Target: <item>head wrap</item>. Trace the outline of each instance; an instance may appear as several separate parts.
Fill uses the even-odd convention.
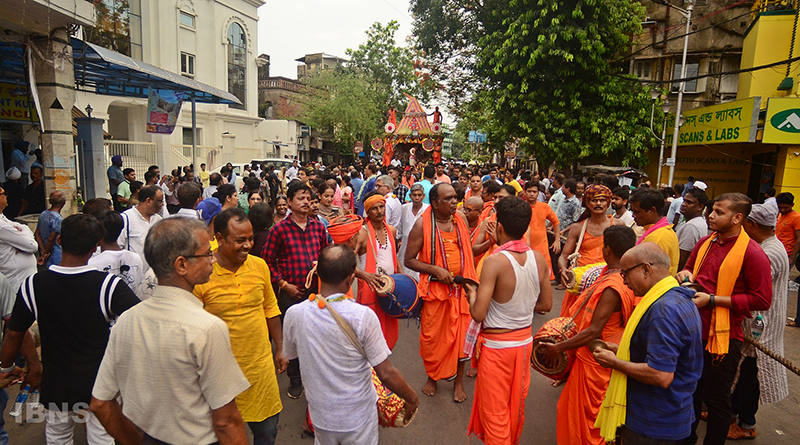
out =
[[[702,181],[695,181],[693,184],[693,188],[697,188],[704,191],[708,188],[706,187],[708,187],[706,183]]]
[[[10,167],[6,172],[6,176],[8,180],[16,180],[20,178],[21,176],[21,172],[15,167]]]
[[[347,243],[354,235],[356,235],[363,225],[363,220],[360,216],[354,215],[346,215],[335,219],[330,223],[327,229],[335,244]]]
[[[17,149],[21,151],[25,151],[29,148],[30,142],[23,140],[18,140],[20,141],[16,141],[14,145],[16,150]]]
[[[584,202],[587,206],[594,198],[599,197],[604,197],[608,200],[612,200],[612,194],[611,190],[607,187],[603,185],[599,184],[594,184],[586,188],[584,192]]]
[[[365,213],[367,212],[374,206],[379,202],[385,204],[386,200],[384,196],[377,194],[372,196],[371,196],[364,201],[364,209]]]

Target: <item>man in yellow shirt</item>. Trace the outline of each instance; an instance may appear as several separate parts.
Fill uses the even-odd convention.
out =
[[[201,169],[198,175],[204,189],[210,186],[210,174],[206,169],[206,165],[205,163],[201,163],[200,167]]]
[[[517,174],[517,170],[513,168],[510,168],[505,171],[504,180],[505,178],[505,183],[511,185],[514,189],[516,191],[516,195],[519,196],[523,190],[521,184],[515,179]]]
[[[652,242],[658,245],[670,258],[670,274],[674,275],[677,273],[680,260],[680,249],[678,239],[673,227],[661,213],[665,204],[665,198],[660,191],[649,188],[638,188],[631,196],[629,200],[635,223],[645,229],[645,233],[637,240],[637,245],[646,242]]]
[[[283,339],[279,308],[271,283],[270,273],[266,263],[259,257],[249,255],[254,236],[251,224],[243,210],[233,207],[220,213],[214,220],[215,236],[219,246],[215,254],[216,261],[209,283],[195,286],[194,293],[203,303],[205,310],[225,321],[230,333],[231,348],[240,367],[250,383],[250,388],[236,397],[236,403],[244,420],[253,432],[255,445],[271,445],[276,443],[278,416],[282,408],[275,369],[280,373],[285,371],[289,361],[283,355]],[[275,341],[275,354],[273,359],[270,337]]]

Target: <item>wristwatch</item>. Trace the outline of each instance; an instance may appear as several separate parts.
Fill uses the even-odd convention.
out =
[[[708,295],[710,296],[709,303],[708,302],[709,307],[714,308],[715,306],[715,294],[711,293],[713,294]]]

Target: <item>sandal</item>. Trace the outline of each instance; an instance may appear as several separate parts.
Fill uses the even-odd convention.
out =
[[[786,324],[784,324],[788,327],[800,327],[800,323],[798,323],[796,319],[792,318],[787,318]]]
[[[757,434],[755,428],[751,429],[745,429],[735,423],[730,426],[727,436],[727,439],[735,440],[744,439],[754,439]]]

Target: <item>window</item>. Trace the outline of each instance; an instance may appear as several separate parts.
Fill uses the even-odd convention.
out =
[[[187,53],[181,52],[181,74],[184,76],[193,78],[195,73],[195,56]]]
[[[180,24],[191,28],[195,28],[195,16],[183,11],[180,11]]]
[[[96,12],[96,25],[85,29],[85,37],[87,41],[126,55],[138,60],[142,59],[141,2],[137,0],[122,1],[118,0],[95,0],[94,5]]]
[[[636,71],[635,73],[638,78],[643,79],[651,79],[651,65],[652,65],[650,61],[640,61],[635,63]]]
[[[699,63],[687,63],[686,78],[699,76]],[[693,93],[697,92],[698,78],[690,81],[685,82],[685,86],[684,93]],[[681,69],[682,65],[679,63],[675,63],[673,71],[673,79],[681,79]],[[673,83],[671,90],[674,93],[678,93],[680,85],[679,83]]]
[[[228,91],[237,97],[242,103],[242,105],[231,105],[231,107],[245,109],[246,81],[246,56],[247,52],[246,43],[246,37],[243,28],[237,23],[233,23],[229,26],[227,35],[228,47]]]

